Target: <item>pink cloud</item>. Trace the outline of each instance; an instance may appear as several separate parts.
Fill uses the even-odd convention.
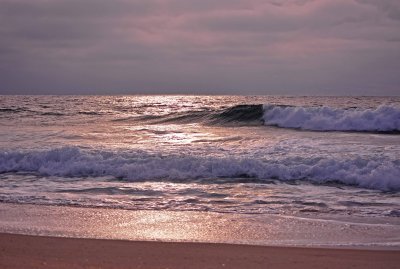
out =
[[[17,73],[26,72],[37,78],[25,83],[32,85],[47,73],[51,73],[58,68],[65,73],[81,69],[77,74],[86,74],[85,85],[102,85],[106,82],[112,84],[114,75],[120,83],[125,80],[127,87],[135,86],[135,81],[143,81],[136,86],[143,88],[155,88],[166,83],[166,77],[170,77],[168,84],[177,88],[200,85],[205,86],[204,81],[208,81],[210,85],[225,85],[227,89],[237,85],[246,85],[259,90],[276,87],[283,81],[287,88],[308,87],[311,80],[308,73],[296,71],[296,81],[282,79],[282,74],[300,66],[316,74],[316,88],[326,86],[326,80],[318,81],[318,77],[326,77],[326,72],[338,77],[342,72],[355,72],[353,66],[362,71],[367,80],[359,85],[367,85],[369,80],[390,80],[393,85],[400,83],[393,74],[400,68],[398,61],[393,61],[400,53],[400,17],[399,6],[397,1],[341,0],[289,0],[285,1],[237,0],[205,0],[201,1],[157,0],[138,1],[118,0],[112,2],[104,0],[87,0],[83,2],[75,0],[44,1],[34,0],[0,0],[0,32],[2,39],[0,46],[0,68]],[[11,74],[0,82],[11,87],[17,78]],[[355,85],[350,76],[349,81],[340,83],[333,79],[328,80],[339,88],[347,84]],[[95,83],[89,80],[93,77],[108,77],[107,81],[100,79]],[[230,77],[224,82],[216,81],[217,74],[222,77]],[[387,71],[377,77],[375,67]],[[369,61],[373,61],[375,66],[362,66]],[[74,86],[72,79],[64,82]],[[36,66],[43,67],[39,71]],[[83,81],[80,77],[75,81]]]

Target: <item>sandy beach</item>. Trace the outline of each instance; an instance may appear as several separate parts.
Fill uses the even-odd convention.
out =
[[[273,247],[223,244],[147,242],[112,240],[61,238],[6,234],[0,234],[0,268],[7,268],[362,268],[366,269],[371,268],[397,268],[400,261],[400,252],[388,250],[358,250],[340,249]]]

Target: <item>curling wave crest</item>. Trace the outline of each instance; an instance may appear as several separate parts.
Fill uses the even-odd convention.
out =
[[[300,107],[290,106],[264,105],[264,112],[263,119],[265,125],[270,125],[288,128],[296,128],[305,130],[324,131],[354,131],[377,132],[400,132],[400,107],[396,106],[390,106],[382,105],[374,109],[363,109],[359,108],[345,109],[326,107]]]
[[[90,177],[109,176],[133,181],[154,180],[170,180],[184,181],[199,180],[206,181],[218,178],[252,178],[254,182],[261,182],[273,179],[284,181],[303,180],[322,184],[332,182],[372,189],[396,191],[400,191],[400,161],[385,157],[369,159],[357,158],[343,158],[337,159],[333,158],[284,158],[279,160],[231,157],[204,157],[183,155],[179,156],[166,156],[150,154],[142,151],[132,152],[93,151],[85,150],[75,147],[65,147],[61,148],[39,151],[0,151],[0,173],[17,172],[28,172],[46,176],[81,177]]]

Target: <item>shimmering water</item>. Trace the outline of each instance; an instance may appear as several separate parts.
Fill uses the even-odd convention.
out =
[[[270,96],[0,96],[0,202],[59,205],[72,205],[80,207],[106,207],[127,209],[182,210],[253,214],[297,214],[319,216],[327,214],[381,217],[400,217],[400,97],[292,97]]]

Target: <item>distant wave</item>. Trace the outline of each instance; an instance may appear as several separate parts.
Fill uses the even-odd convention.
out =
[[[210,181],[220,178],[228,178],[232,181],[248,178],[261,183],[272,179],[284,181],[304,180],[321,184],[332,182],[379,190],[400,191],[400,160],[391,160],[385,157],[371,159],[357,158],[304,158],[272,160],[260,160],[256,158],[224,157],[176,156],[156,156],[141,151],[135,152],[90,151],[80,149],[76,147],[64,147],[55,149],[39,151],[0,151],[0,173],[17,172],[28,172],[46,176],[79,177],[90,177],[109,176],[134,181],[152,180],[183,181],[191,181],[195,180]]]
[[[65,113],[57,112],[44,112],[40,113],[40,115],[47,116],[63,116],[67,115]]]
[[[81,111],[79,112],[78,113],[78,114],[87,115],[101,115],[104,113],[93,111]]]
[[[265,125],[270,125],[288,128],[296,128],[305,130],[326,131],[353,131],[376,132],[400,132],[400,107],[382,105],[375,109],[360,109],[356,108],[348,109],[343,109],[327,107],[300,107],[290,106],[264,105],[264,113],[263,117]]]
[[[0,114],[3,113],[18,113],[22,112],[29,111],[28,109],[24,108],[0,108]]]

